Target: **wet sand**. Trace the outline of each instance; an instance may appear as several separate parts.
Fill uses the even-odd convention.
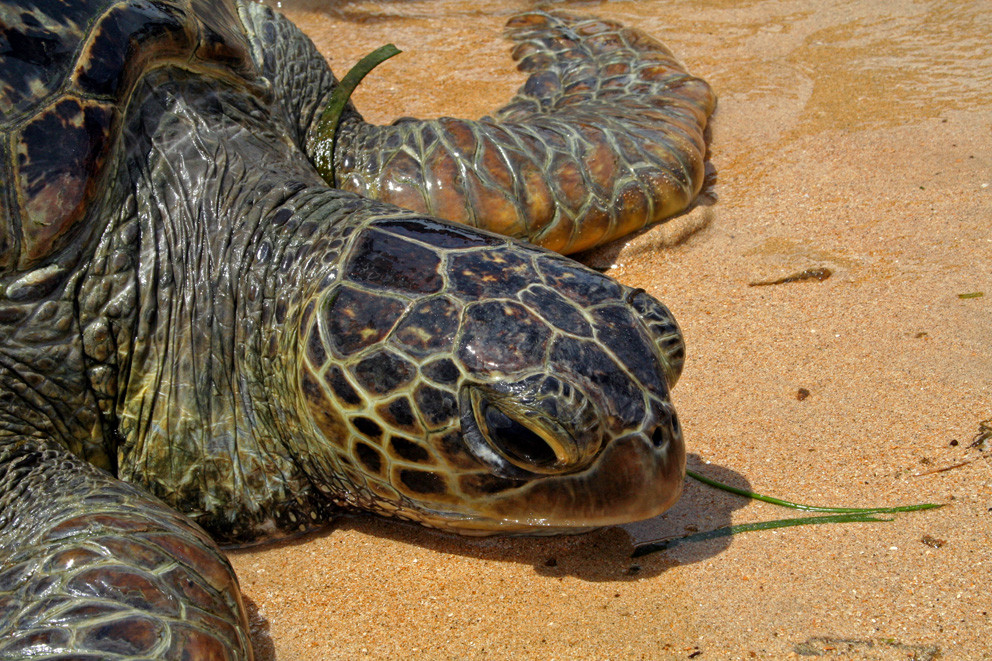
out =
[[[668,513],[649,522],[575,537],[466,539],[371,517],[348,517],[324,533],[231,555],[252,613],[259,659],[446,658],[700,658],[992,659],[992,449],[969,448],[982,420],[992,417],[992,268],[992,8],[985,2],[887,2],[756,0],[749,2],[556,2],[554,7],[621,20],[663,40],[720,94],[710,149],[717,178],[705,204],[679,218],[583,257],[626,284],[643,287],[671,307],[685,332],[689,359],[673,396],[688,440],[690,467],[733,484],[793,500],[826,505],[896,505],[926,501],[948,504],[941,510],[900,515],[892,522],[788,528],[688,544],[634,560],[633,543],[797,514],[688,483],[682,500]],[[507,101],[520,82],[498,33],[508,16],[535,3],[460,0],[282,3],[342,74],[359,57],[389,40],[407,52],[377,69],[355,99],[370,120],[385,122],[399,116],[479,116]],[[834,273],[828,279],[752,288],[747,284],[824,266]]]

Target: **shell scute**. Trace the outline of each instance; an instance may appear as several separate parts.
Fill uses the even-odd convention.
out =
[[[110,9],[94,27],[84,46],[73,75],[74,88],[85,94],[116,98],[131,85],[150,59],[178,55],[192,48],[194,41],[188,27],[188,19],[180,8],[164,4],[139,1],[118,5]]]
[[[97,183],[94,174],[102,169],[106,156],[109,137],[106,130],[114,113],[113,107],[106,103],[73,97],[65,97],[40,113],[15,136],[15,146],[17,199],[21,214],[21,240],[19,266],[25,268],[62,246],[74,227],[84,214]]]
[[[194,56],[199,60],[213,63],[222,69],[234,72],[246,79],[254,78],[255,70],[248,40],[242,29],[242,24],[233,2],[223,2],[216,0],[192,0],[192,11],[199,24],[199,43]]]
[[[322,310],[322,321],[329,344],[338,355],[344,357],[350,356],[381,341],[390,331],[403,313],[406,306],[404,302],[390,297],[374,295],[361,290],[343,287],[337,295],[328,298]]]
[[[415,365],[398,355],[388,351],[378,351],[360,362],[352,368],[353,376],[366,392],[374,396],[381,396],[391,394],[412,381],[416,374],[416,369]]]
[[[85,33],[87,18],[93,9],[83,2],[52,2],[38,1],[0,6],[0,113],[3,123],[30,111],[58,89],[73,64],[78,45]]]
[[[416,356],[429,356],[441,351],[450,344],[458,331],[461,308],[456,302],[444,297],[426,299],[409,310],[394,332],[394,342],[407,352]]]
[[[115,3],[108,0],[28,0],[19,4],[0,3],[0,152],[3,189],[0,193],[0,275],[43,266],[50,257],[65,250],[83,251],[84,245],[89,214],[107,181],[108,162],[115,149],[121,116],[126,112],[132,90],[146,72],[165,63],[261,90],[237,9],[231,0],[168,1],[130,0]],[[102,216],[92,215],[92,222],[101,222]]]
[[[441,259],[433,250],[406,240],[396,235],[376,230],[368,230],[360,237],[360,241],[354,251],[347,270],[347,277],[352,281],[371,287],[392,290],[405,293],[428,294],[440,291],[443,285],[443,280],[439,270]]]

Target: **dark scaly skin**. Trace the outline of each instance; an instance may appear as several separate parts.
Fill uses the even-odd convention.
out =
[[[45,657],[101,658],[251,658],[238,583],[213,539],[228,544],[263,539],[322,525],[343,509],[370,510],[464,533],[561,532],[654,516],[677,500],[683,479],[684,445],[669,394],[685,356],[680,333],[667,309],[650,297],[544,250],[475,230],[455,226],[325,186],[306,155],[306,137],[334,81],[322,58],[291,23],[258,5],[224,5],[221,12],[236,12],[247,34],[223,37],[229,47],[203,54],[200,41],[170,41],[195,52],[149,51],[117,103],[103,167],[75,174],[86,190],[79,218],[55,215],[58,239],[27,243],[27,230],[5,217],[8,246],[0,282],[0,658]],[[252,59],[218,67],[243,39]],[[30,206],[12,193],[7,163],[3,199],[10,209]]]
[[[353,240],[341,274],[331,286],[316,293],[300,320],[301,359],[299,377],[315,436],[324,436],[312,480],[326,472],[347,477],[349,499],[362,508],[466,533],[559,531],[643,519],[671,505],[681,480],[682,440],[668,394],[682,356],[681,340],[669,312],[643,293],[595,276],[565,260],[497,239],[406,220],[376,222]],[[309,459],[315,463],[319,451],[311,447]]]
[[[706,82],[689,74],[666,47],[641,32],[609,21],[574,17],[564,14],[528,13],[510,20],[505,35],[516,44],[512,55],[530,78],[509,104],[479,121],[444,118],[427,121],[404,119],[385,127],[367,125],[354,115],[342,124],[334,157],[337,186],[427,214],[516,237],[561,253],[573,253],[602,244],[687,209],[704,183],[706,146],[703,131],[717,100]],[[329,154],[317,147],[315,160],[326,160]],[[324,127],[318,126],[314,137],[324,136]]]
[[[0,449],[6,487],[0,499],[3,554],[0,588],[0,659],[43,658],[60,653],[92,654],[91,659],[163,658],[222,659],[246,658],[251,654],[241,593],[228,561],[206,534],[178,512],[148,497],[147,493],[119,480],[66,452],[31,439],[6,440]],[[29,503],[31,513],[18,516]]]
[[[250,89],[254,69],[233,3],[202,3],[194,10],[188,2],[129,3],[36,1],[0,4],[2,39],[0,78],[0,344],[0,658],[132,659],[137,658],[249,659],[252,655],[238,582],[226,558],[202,529],[145,491],[115,479],[121,438],[114,410],[121,362],[131,347],[136,249],[125,227],[134,227],[136,171],[130,177],[113,166],[126,162],[118,151],[124,109],[150,62],[174,62]],[[122,229],[118,251],[103,253],[96,243],[103,232]]]

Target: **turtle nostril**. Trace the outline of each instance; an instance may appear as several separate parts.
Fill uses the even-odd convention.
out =
[[[560,461],[554,449],[539,435],[527,427],[505,414],[496,407],[484,402],[482,416],[490,441],[497,450],[513,463],[522,468],[544,470],[553,469]]]
[[[667,443],[669,436],[665,427],[659,426],[654,431],[651,438],[652,443],[655,448],[659,448]]]
[[[652,445],[656,448],[662,448],[673,442],[681,439],[681,430],[677,415],[672,414],[659,421],[652,434],[651,439]]]

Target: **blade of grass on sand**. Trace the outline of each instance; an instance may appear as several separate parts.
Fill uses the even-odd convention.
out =
[[[795,503],[771,497],[728,485],[687,469],[686,475],[709,486],[745,497],[792,509],[825,513],[831,514],[823,516],[803,517],[734,525],[681,537],[662,540],[654,540],[640,544],[634,550],[631,557],[639,557],[652,553],[669,549],[677,545],[735,535],[740,533],[804,525],[814,525],[834,523],[873,522],[885,522],[892,521],[894,517],[879,517],[874,515],[917,511],[940,508],[942,504],[926,503],[893,507],[858,508],[824,507]]]
[[[810,525],[834,523],[873,522],[892,522],[893,518],[880,518],[872,514],[860,513],[842,514],[784,519],[735,525],[692,534],[686,536],[661,540],[654,540],[640,544],[634,549],[631,557],[639,557],[652,553],[669,549],[682,544],[730,536],[745,532],[775,529],[803,525]]]
[[[828,513],[893,513],[917,511],[940,508],[941,504],[927,503],[893,507],[852,508],[836,507],[824,507],[795,503],[760,494],[725,484],[702,475],[687,468],[686,475],[698,481],[721,490],[787,508],[808,511]]]

